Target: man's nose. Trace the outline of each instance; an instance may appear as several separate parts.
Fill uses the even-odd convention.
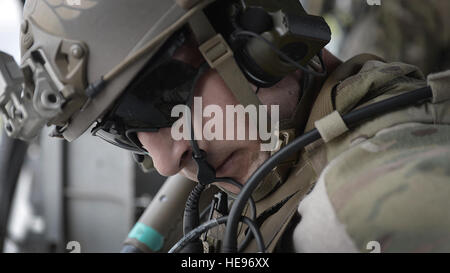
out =
[[[156,169],[162,176],[171,176],[177,174],[184,166],[185,161],[190,158],[190,145],[188,140],[174,140],[171,135],[171,128],[164,128],[156,132],[138,132],[138,139],[151,156]]]

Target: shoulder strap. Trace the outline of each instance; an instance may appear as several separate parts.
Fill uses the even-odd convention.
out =
[[[302,157],[290,176],[284,184],[273,193],[262,200],[256,203],[258,217],[278,204],[282,203],[283,205],[277,209],[276,213],[271,214],[260,226],[260,230],[265,242],[267,248],[267,252],[273,252],[277,244],[288,226],[290,221],[297,210],[299,204],[302,199],[311,188],[313,184],[317,179],[317,175],[309,161]],[[256,242],[252,240],[244,252],[249,253],[256,253],[258,249]],[[240,232],[238,240],[241,242],[245,236],[244,232]],[[247,215],[248,217],[250,212],[249,211]]]
[[[362,54],[354,57],[342,64],[337,68],[333,72],[327,79],[323,85],[315,102],[313,106],[306,126],[305,131],[310,131],[315,127],[314,123],[322,118],[326,116],[334,111],[333,96],[333,92],[336,86],[342,81],[349,77],[358,73],[366,62],[372,60],[384,61],[383,59],[374,55],[370,54]]]

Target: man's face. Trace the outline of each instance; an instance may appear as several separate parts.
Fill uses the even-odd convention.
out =
[[[251,175],[269,156],[268,152],[261,151],[261,142],[257,140],[249,140],[248,134],[250,126],[247,119],[244,123],[234,122],[235,139],[237,139],[237,130],[246,130],[246,140],[205,140],[197,140],[199,147],[207,153],[207,161],[216,171],[216,177],[228,177],[244,184]],[[189,140],[174,140],[171,133],[171,128],[164,128],[156,132],[138,132],[138,138],[153,159],[155,167],[162,176],[171,176],[180,173],[192,180],[197,181],[197,167],[195,162],[192,158],[192,148]],[[223,124],[226,124],[226,106],[234,106],[240,104],[215,70],[209,70],[198,80],[195,91],[195,97],[202,97],[202,110],[209,105],[215,105],[223,111]],[[277,85],[271,88],[259,90],[258,96],[263,104],[269,105],[280,105],[280,118],[289,117],[296,105],[299,95],[298,74],[287,77]],[[203,62],[203,58],[194,45],[187,44],[178,50],[174,55],[175,59],[197,66]],[[196,138],[201,137],[203,127],[212,117],[196,119],[196,108],[191,110],[195,126],[194,130]],[[239,192],[236,187],[220,183],[222,187],[233,192]],[[222,139],[226,139],[226,126],[224,126]],[[202,113],[197,116],[202,117]]]

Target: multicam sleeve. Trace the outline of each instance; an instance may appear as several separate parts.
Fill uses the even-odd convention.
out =
[[[375,251],[388,252],[450,252],[450,125],[408,123],[384,129],[371,138],[361,137],[353,141],[351,148],[333,160],[323,172],[314,189],[301,203],[298,210],[303,219],[294,231],[294,244],[297,252],[371,252],[375,244]]]

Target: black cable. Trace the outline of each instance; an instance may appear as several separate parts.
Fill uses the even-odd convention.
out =
[[[194,127],[194,122],[192,116],[192,102],[194,97],[196,84],[200,79],[207,71],[209,67],[207,63],[203,63],[199,68],[197,75],[195,76],[188,100],[188,106],[191,111],[191,121],[190,119],[191,126],[190,131],[192,151],[193,153],[192,157],[197,165],[197,179],[200,184],[206,185],[211,184],[216,177],[216,172],[212,167],[207,161],[207,156],[206,152],[199,147],[197,141],[195,140]]]
[[[191,116],[191,128],[190,137],[191,135],[192,157],[197,165],[197,177],[198,183],[189,196],[185,206],[183,229],[185,235],[192,231],[196,227],[200,225],[199,204],[201,195],[207,185],[217,182],[225,182],[236,186],[242,189],[242,185],[230,178],[216,178],[216,170],[207,162],[207,153],[199,147],[194,134],[194,123]],[[203,252],[203,248],[200,240],[190,240],[182,251],[188,253],[196,253]],[[205,63],[201,65],[192,85],[188,102],[192,102],[195,91],[196,84],[201,77],[207,70],[208,65]],[[256,220],[256,206],[253,199],[250,196],[249,200],[252,211],[252,219]],[[188,104],[190,108],[192,114],[192,109],[191,104]],[[249,233],[248,236],[252,236]]]
[[[327,70],[323,60],[322,52],[321,51],[318,55],[323,70],[322,72],[318,72],[307,68],[303,66],[296,62],[286,54],[280,50],[270,41],[266,39],[266,38],[259,34],[254,32],[242,30],[238,30],[232,34],[233,39],[234,38],[239,38],[239,36],[248,36],[256,38],[265,43],[276,53],[285,61],[297,68],[308,74],[319,77],[323,77],[327,75]]]
[[[378,115],[386,113],[395,109],[405,107],[419,102],[432,97],[433,96],[431,88],[429,86],[422,88],[400,95],[378,102],[353,111],[343,116],[343,119],[349,128],[355,127],[360,122],[367,119],[372,118]]]
[[[321,138],[318,131],[316,129],[298,138],[264,162],[258,170],[254,172],[241,191],[230,212],[229,216],[230,221],[227,222],[227,227],[224,239],[224,252],[228,253],[232,253],[236,252],[237,227],[235,224],[236,215],[241,215],[246,203],[242,206],[243,200],[248,198],[267,174],[281,162],[287,159],[289,156],[298,151],[307,145]]]
[[[260,251],[260,253],[265,253],[266,251],[264,240],[260,231],[256,223],[247,217],[242,217],[244,224],[247,224],[251,231],[252,232],[248,234],[252,234],[255,238],[257,244]]]
[[[201,195],[207,185],[211,184],[216,176],[216,172],[208,162],[206,152],[200,149],[196,140],[195,141],[194,126],[194,122],[191,116],[191,125],[190,131],[192,151],[193,155],[192,156],[197,165],[197,177],[198,183],[191,193],[186,203],[184,214],[183,230],[185,236],[200,224],[199,205]],[[194,241],[190,240],[182,251],[186,253],[203,253],[203,247],[201,241],[198,239]],[[200,68],[194,80],[190,91],[190,95],[188,101],[188,105],[191,110],[191,115],[192,115],[192,109],[191,102],[195,93],[195,88],[198,81],[206,71],[207,67],[204,63]]]
[[[229,216],[225,216],[217,219],[213,219],[209,221],[202,224],[187,234],[180,240],[170,249],[168,253],[176,253],[183,249],[187,245],[192,241],[198,239],[204,232],[217,226],[223,224],[227,222]],[[240,221],[241,221],[248,225],[251,231],[255,237],[258,247],[261,253],[265,253],[265,245],[261,234],[254,221],[253,221],[247,217],[240,217]]]
[[[194,229],[200,225],[201,216],[199,216],[199,203],[201,195],[205,188],[205,186],[199,183],[198,183],[189,196],[186,205],[184,214],[183,231],[185,236],[191,232]],[[189,240],[181,251],[184,253],[197,253],[202,252],[203,247],[200,240],[193,240]],[[230,178],[215,178],[213,182],[221,182],[230,184],[242,189],[243,186]],[[256,204],[251,196],[248,200],[250,204],[251,214],[251,221],[256,221]],[[243,242],[239,247],[241,249],[245,248],[248,243],[252,237],[253,233],[249,232],[246,236]]]
[[[200,149],[196,140],[195,141],[194,126],[194,122],[192,116],[192,105],[191,105],[195,92],[195,88],[200,78],[204,75],[208,68],[207,64],[203,63],[200,67],[195,77],[190,90],[188,101],[188,105],[191,112],[190,117],[191,115],[190,125],[191,123],[190,131],[192,151],[193,155],[192,156],[197,165],[197,177],[198,183],[190,194],[186,203],[183,220],[183,231],[185,236],[200,224],[199,204],[201,195],[207,185],[211,184],[216,176],[216,172],[208,162],[206,152]],[[182,251],[186,253],[203,253],[203,247],[201,241],[198,239],[194,241],[190,240]]]
[[[184,236],[190,232],[194,229],[200,224],[199,207],[199,203],[201,195],[204,190],[206,186],[198,182],[197,184],[190,194],[186,202],[183,220],[183,228]],[[199,253],[203,252],[202,242],[198,239],[194,241],[190,241],[182,251],[185,253]]]
[[[217,178],[213,181],[216,182],[222,182],[227,183],[233,185],[237,187],[241,190],[243,187],[243,186],[232,179],[230,178]],[[256,220],[256,205],[252,197],[250,197],[249,200],[251,212],[251,219]]]
[[[225,216],[220,218],[210,220],[202,224],[191,231],[178,241],[168,252],[169,253],[176,253],[180,251],[184,248],[192,241],[197,239],[202,234],[206,231],[226,222],[229,216]]]
[[[250,232],[249,231],[246,235],[246,236],[239,246],[238,249],[238,253],[240,253],[245,250],[245,249],[248,245],[253,237],[252,238],[252,233]],[[257,224],[256,221],[255,223]],[[259,226],[258,229],[259,231]]]
[[[223,247],[223,252],[230,253],[236,252],[237,248],[237,233],[238,223],[246,203],[248,199],[263,179],[278,163],[283,161],[293,154],[299,151],[309,144],[321,138],[320,134],[316,128],[298,138],[271,157],[260,166],[249,179],[242,189],[231,210],[229,216],[229,221],[227,221]],[[394,110],[403,107],[413,104],[432,97],[432,92],[430,87],[427,87],[416,90],[379,102],[364,107],[354,111],[344,116],[343,119],[348,128],[354,128],[360,122]]]
[[[245,248],[251,240],[252,238],[252,233],[250,232],[249,231],[243,241],[239,247],[238,252],[240,252],[245,249]],[[256,205],[252,197],[250,197],[249,200],[251,212],[251,219],[254,221],[256,221]],[[226,178],[219,178],[215,180],[215,182],[219,182],[222,181],[236,186],[240,189],[242,189],[243,186],[232,179]]]

